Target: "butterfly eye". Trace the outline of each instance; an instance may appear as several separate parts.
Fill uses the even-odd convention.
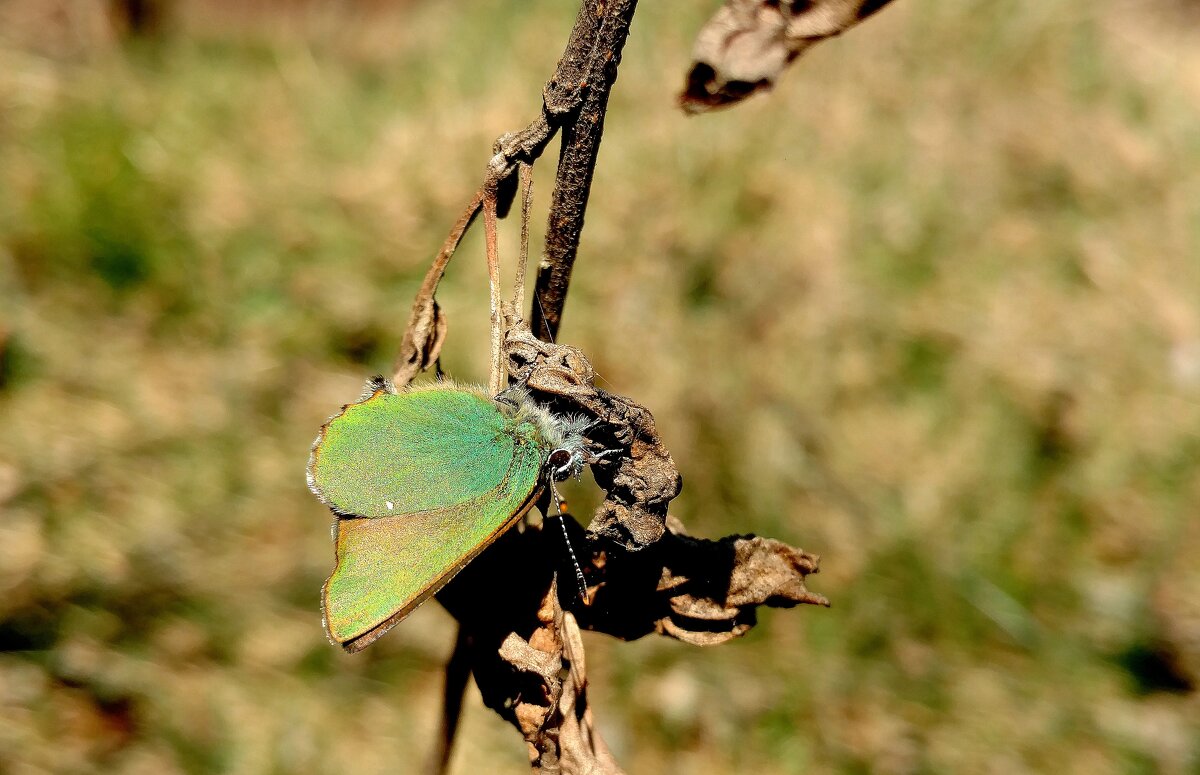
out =
[[[569,476],[573,460],[573,455],[566,449],[559,448],[552,451],[548,457],[547,464],[555,479],[562,479]]]

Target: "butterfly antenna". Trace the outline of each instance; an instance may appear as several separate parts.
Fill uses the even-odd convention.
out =
[[[550,344],[556,344],[553,333],[550,327],[549,322],[546,316],[545,310],[540,300],[540,299],[535,290],[534,299],[541,313],[540,317],[543,325],[549,338]]]
[[[542,322],[548,336],[551,344],[556,344],[553,333],[550,329],[549,323],[546,317],[545,311],[540,299],[535,292],[534,300],[541,312],[541,316]],[[612,383],[597,371],[593,370],[594,376],[602,382],[612,387]]]
[[[573,567],[575,573],[579,597],[585,604],[589,603],[587,591],[587,583],[572,546],[565,522],[568,506],[567,502],[560,498],[555,484],[552,480],[550,484],[552,494],[558,514],[558,519]]]

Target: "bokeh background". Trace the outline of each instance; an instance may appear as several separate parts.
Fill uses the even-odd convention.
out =
[[[686,480],[672,511],[701,536],[755,531],[823,554],[813,588],[832,598],[833,608],[768,612],[745,640],[707,651],[652,637],[628,645],[588,636],[592,699],[602,732],[631,773],[1197,773],[1200,763],[1200,5],[1180,0],[900,0],[847,36],[812,49],[774,92],[727,112],[688,119],[673,107],[695,34],[716,2],[642,3],[625,52],[562,336],[591,355],[605,385],[649,406]],[[0,0],[0,773],[371,773],[415,771],[429,749],[453,623],[429,604],[365,653],[347,657],[324,640],[316,597],[332,560],[328,513],[303,487],[307,449],[321,421],[391,363],[420,275],[479,179],[493,138],[531,119],[576,10],[568,0],[275,3],[179,0],[140,34],[85,0]],[[446,368],[467,381],[486,378],[486,277],[478,235],[458,255],[440,297],[451,319]],[[525,748],[511,728],[470,699],[454,772],[524,772]],[[555,158],[552,152],[538,169],[540,230]],[[581,485],[572,500],[593,504],[598,494]]]

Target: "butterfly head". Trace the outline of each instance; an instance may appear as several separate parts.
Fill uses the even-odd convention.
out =
[[[544,462],[545,471],[552,481],[561,481],[579,474],[588,458],[584,433],[594,422],[581,415],[565,415],[553,413],[548,407],[538,404],[527,389],[522,386],[513,386],[495,397],[496,402],[510,412],[514,419],[531,421],[537,428],[541,444],[550,450]]]
[[[546,466],[548,474],[554,481],[562,481],[577,475],[581,472],[584,462],[583,450],[570,450],[563,447],[559,447],[550,452],[548,456]]]
[[[595,423],[582,415],[556,415],[552,417],[554,447],[547,457],[547,470],[553,481],[561,481],[580,474],[585,463],[589,461],[589,455],[583,433]]]

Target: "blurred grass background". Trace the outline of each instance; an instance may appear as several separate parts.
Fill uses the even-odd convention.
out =
[[[642,3],[617,86],[562,338],[589,352],[606,385],[649,406],[686,479],[673,511],[702,536],[756,531],[823,554],[825,571],[812,582],[834,608],[769,613],[746,640],[709,651],[651,638],[629,645],[589,638],[590,673],[600,729],[630,773],[1196,773],[1200,759],[1200,6],[1179,0],[901,0],[851,34],[811,51],[775,93],[727,112],[688,120],[673,108],[695,32],[716,3]],[[260,4],[180,0],[156,35],[122,39],[96,2],[0,0],[0,773],[413,772],[429,749],[452,622],[430,604],[365,653],[349,658],[325,643],[316,595],[332,561],[327,511],[304,490],[303,464],[319,423],[390,362],[422,271],[478,180],[493,138],[531,119],[576,8],[565,0]],[[440,294],[452,322],[445,364],[460,379],[486,378],[486,280],[478,237],[468,240]],[[453,771],[524,771],[526,754],[514,731],[477,704],[469,707]],[[538,204],[546,206],[554,154],[539,169]]]

